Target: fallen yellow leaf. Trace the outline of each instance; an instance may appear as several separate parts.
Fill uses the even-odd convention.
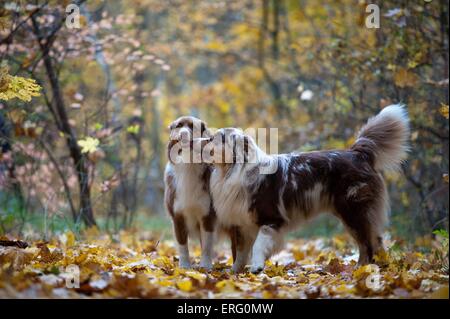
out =
[[[187,279],[177,282],[177,287],[181,290],[185,292],[189,292],[191,291],[193,287],[192,282],[190,279]]]

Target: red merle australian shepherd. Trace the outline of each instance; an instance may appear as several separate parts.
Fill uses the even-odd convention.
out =
[[[202,255],[200,263],[201,268],[212,269],[212,258],[216,216],[210,199],[209,182],[212,168],[210,164],[202,163],[201,158],[196,158],[191,150],[193,146],[193,139],[208,136],[209,132],[204,122],[192,116],[182,116],[169,125],[170,137],[167,150],[169,161],[166,166],[164,178],[165,186],[165,206],[173,221],[174,231],[179,250],[179,264],[181,268],[191,268],[191,263],[189,258],[188,237],[199,236],[202,248]]]
[[[337,216],[343,223],[357,243],[359,250],[359,264],[370,263],[377,252],[382,249],[382,233],[389,207],[387,191],[381,171],[398,168],[406,156],[408,150],[409,122],[406,110],[400,105],[392,105],[385,108],[362,128],[354,145],[349,150],[321,151],[275,155],[269,155],[262,151],[250,136],[235,128],[221,129],[216,132],[207,144],[213,145],[214,151],[213,161],[215,168],[212,173],[210,183],[211,195],[219,226],[233,230],[232,239],[237,249],[237,253],[233,268],[235,272],[242,271],[251,255],[251,272],[260,272],[264,267],[265,261],[282,246],[284,233],[322,212],[329,212]],[[268,174],[262,173],[268,165],[275,165],[274,173]]]

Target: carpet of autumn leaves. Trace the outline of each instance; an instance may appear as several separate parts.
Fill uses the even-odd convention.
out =
[[[249,273],[235,275],[230,272],[231,261],[230,250],[226,244],[219,245],[214,270],[207,272],[198,269],[186,270],[177,267],[175,242],[168,240],[161,240],[151,233],[137,232],[121,232],[115,235],[101,234],[95,229],[90,229],[76,238],[71,231],[46,241],[31,241],[26,248],[14,246],[0,246],[0,298],[238,298],[432,298],[448,298],[448,246],[443,252],[441,243],[427,239],[419,244],[429,245],[428,253],[421,253],[419,248],[390,240],[386,244],[390,247],[385,255],[376,257],[380,274],[374,279],[379,284],[373,290],[368,287],[368,277],[374,273],[375,266],[371,265],[360,267],[356,266],[357,253],[347,235],[340,235],[329,239],[289,240],[284,250],[269,261],[263,273],[256,275]],[[80,288],[66,288],[67,270],[69,265],[78,265],[80,272]],[[196,245],[191,253],[198,265],[200,248]],[[2,240],[14,240],[3,236]]]

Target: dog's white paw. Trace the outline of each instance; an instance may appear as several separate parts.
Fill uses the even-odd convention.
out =
[[[199,268],[201,268],[209,271],[210,270],[214,267],[213,266],[211,259],[207,258],[202,258],[199,265]]]
[[[244,271],[245,267],[245,265],[235,264],[233,264],[232,268],[231,268],[234,274],[235,273],[240,273]]]
[[[190,261],[188,260],[180,260],[179,263],[179,268],[186,269],[190,269],[192,267]]]
[[[256,265],[252,265],[250,269],[251,273],[256,274],[257,274],[263,271],[264,269],[264,264],[254,264]]]

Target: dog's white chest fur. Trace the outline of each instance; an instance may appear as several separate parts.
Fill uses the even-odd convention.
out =
[[[204,216],[208,215],[210,207],[210,196],[205,187],[202,177],[203,169],[202,165],[196,164],[185,164],[173,165],[169,163],[166,168],[166,170],[172,170],[174,178],[175,194],[173,208],[174,214],[181,214],[186,217],[185,219],[189,230],[196,232],[198,224],[199,224]]]
[[[249,196],[242,180],[246,176],[237,170],[236,170],[227,178],[223,178],[221,169],[215,169],[212,174],[210,183],[211,195],[218,219],[218,220],[222,226],[226,227],[238,225],[244,227],[254,227],[249,210]]]

